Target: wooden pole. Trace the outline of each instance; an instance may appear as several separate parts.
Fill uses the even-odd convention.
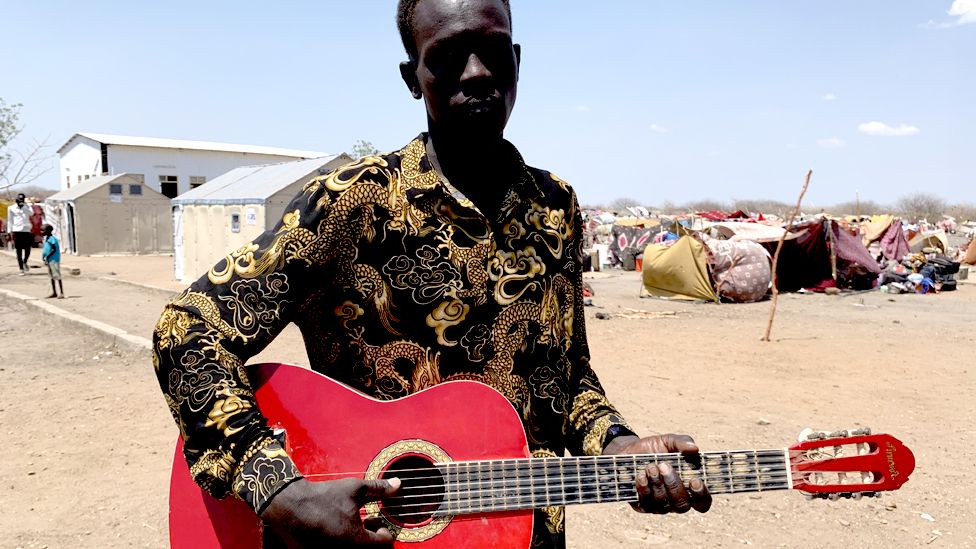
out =
[[[794,220],[800,209],[802,200],[807,190],[813,171],[809,169],[795,207],[791,211],[789,217],[785,226],[785,230],[779,239],[772,263],[772,295],[770,317],[766,329],[765,334],[761,341],[770,342],[770,335],[775,315],[779,292],[778,290],[777,267],[781,251],[785,241],[786,233],[790,231]]]

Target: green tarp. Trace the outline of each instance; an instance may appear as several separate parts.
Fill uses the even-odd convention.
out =
[[[704,244],[691,236],[683,236],[670,246],[652,244],[647,246],[644,252],[642,272],[643,285],[641,295],[645,297],[658,297],[683,300],[718,302],[718,298],[712,287]]]

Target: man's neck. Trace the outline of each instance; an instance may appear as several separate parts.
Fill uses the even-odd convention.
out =
[[[485,214],[493,217],[498,210],[510,184],[511,169],[512,160],[509,148],[502,138],[475,144],[441,135],[431,131],[428,137],[426,150],[433,169],[453,186],[465,194]]]

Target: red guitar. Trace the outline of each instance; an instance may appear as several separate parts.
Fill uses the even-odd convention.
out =
[[[273,427],[284,429],[287,451],[308,480],[332,480],[345,477],[374,478],[399,477],[404,482],[397,498],[365,506],[363,515],[382,517],[396,537],[398,548],[421,542],[427,547],[529,547],[534,509],[548,506],[626,501],[636,501],[635,473],[649,462],[667,462],[679,470],[686,483],[696,476],[704,481],[713,495],[795,489],[817,497],[852,497],[900,488],[914,469],[914,456],[900,441],[888,435],[871,435],[866,429],[859,432],[815,433],[807,440],[782,449],[703,452],[697,459],[669,454],[529,459],[527,442],[519,416],[504,396],[484,384],[466,381],[447,382],[397,401],[377,401],[313,371],[277,363],[255,366],[250,374],[259,406]],[[234,547],[255,548],[262,547],[262,523],[246,505],[230,497],[219,501],[205,494],[192,481],[178,443],[172,472],[170,498],[170,541],[174,548]]]

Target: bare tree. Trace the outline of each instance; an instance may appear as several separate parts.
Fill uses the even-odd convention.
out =
[[[887,213],[893,209],[889,206],[883,205],[871,200],[863,200],[859,201],[848,201],[826,208],[827,211],[835,215],[852,215],[856,214],[865,215],[875,215]]]
[[[931,222],[938,221],[946,211],[946,202],[938,196],[926,193],[917,193],[901,197],[896,204],[896,208],[901,215],[911,221],[925,220]]]
[[[960,203],[951,205],[946,208],[946,213],[955,218],[958,222],[976,221],[976,204],[970,203]]]
[[[19,185],[26,185],[36,180],[51,169],[50,157],[44,153],[48,147],[48,143],[34,140],[31,145],[18,149],[13,148],[11,144],[21,133],[23,129],[19,122],[19,113],[22,105],[18,103],[8,104],[0,97],[0,191]]]
[[[626,210],[626,208],[640,205],[640,201],[629,197],[622,197],[616,199],[612,201],[608,204],[609,209],[616,212],[621,212]]]
[[[784,218],[793,206],[773,199],[734,199],[732,203],[732,209],[739,210],[750,213],[760,213],[776,215]]]
[[[359,140],[352,146],[352,156],[357,160],[366,156],[371,156],[379,154],[378,149],[369,141],[363,140]]]
[[[701,200],[688,202],[688,203],[682,208],[688,212],[701,212],[717,210],[720,211],[727,211],[728,207],[728,204],[714,200],[706,199]]]

